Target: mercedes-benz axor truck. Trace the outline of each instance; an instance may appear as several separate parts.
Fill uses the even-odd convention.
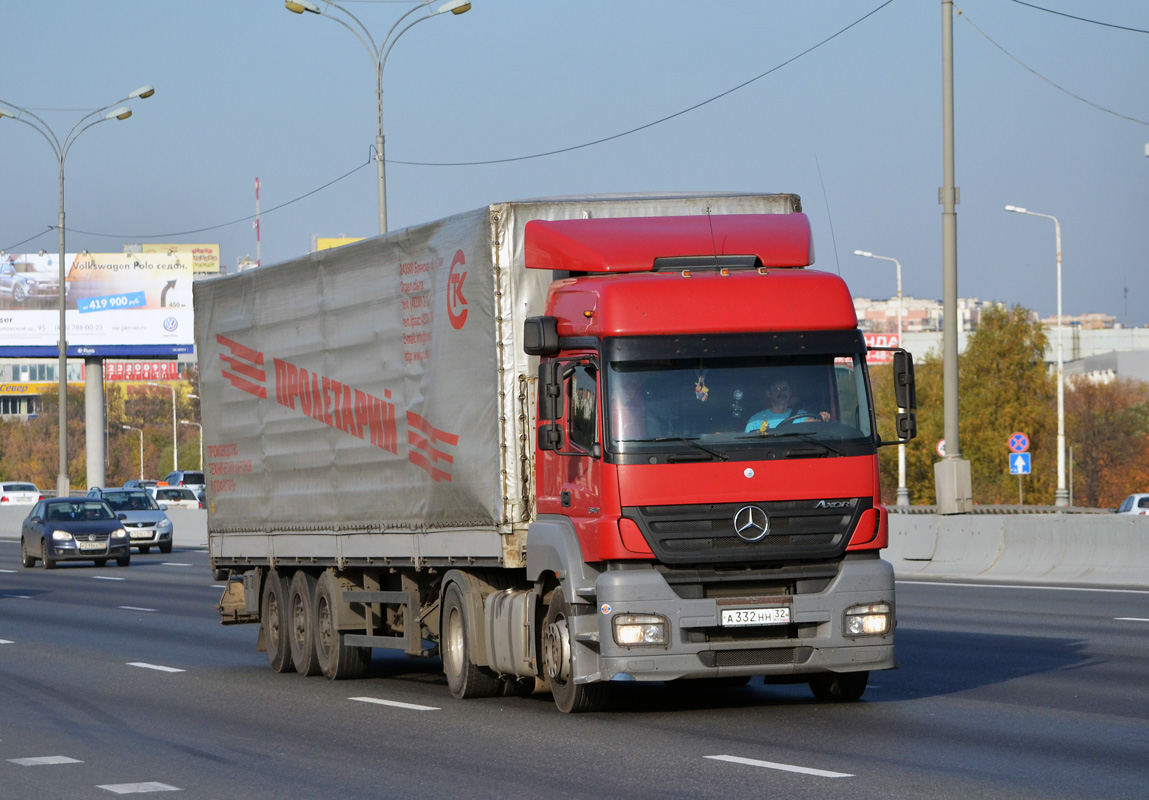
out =
[[[879,556],[887,541],[887,514],[880,502],[878,450],[915,434],[912,361],[904,350],[893,353],[897,430],[884,441],[879,437],[865,345],[847,285],[836,275],[814,270],[810,224],[794,194],[593,195],[503,203],[282,263],[194,284],[212,568],[230,580],[218,607],[225,623],[258,623],[257,644],[274,670],[343,679],[365,675],[373,647],[441,660],[451,694],[460,698],[549,690],[563,712],[601,709],[617,682],[691,680],[805,682],[823,700],[860,698],[870,672],[894,667],[895,594],[892,567]]]

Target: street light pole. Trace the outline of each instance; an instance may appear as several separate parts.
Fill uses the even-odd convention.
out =
[[[379,233],[384,234],[388,231],[387,218],[385,163],[385,143],[383,131],[382,78],[386,61],[391,49],[399,38],[415,24],[447,12],[457,15],[463,14],[471,8],[470,0],[449,0],[427,15],[416,19],[395,33],[401,22],[416,11],[427,8],[432,0],[425,0],[399,17],[378,45],[364,24],[355,16],[337,3],[326,1],[323,9],[309,0],[286,0],[285,7],[290,11],[297,14],[310,13],[326,17],[348,29],[364,46],[372,61],[376,79],[377,119],[377,129],[375,142],[379,209]],[[334,9],[342,13],[347,19],[328,13],[328,9]]]
[[[62,140],[45,121],[27,109],[0,99],[0,118],[8,117],[31,127],[43,136],[52,148],[58,163],[59,198],[58,227],[59,260],[58,269],[58,294],[59,318],[58,359],[59,426],[57,496],[67,496],[71,493],[67,462],[67,373],[65,235],[64,169],[67,156],[72,146],[82,133],[101,122],[128,119],[132,114],[132,109],[118,104],[137,98],[147,99],[156,93],[151,85],[144,85],[120,100],[95,110],[80,118]],[[94,121],[90,118],[105,114]],[[109,112],[115,105],[119,107]]]
[[[897,325],[898,347],[904,347],[903,338],[903,314],[901,269],[900,262],[894,258],[877,255],[869,251],[855,250],[854,255],[893,262],[896,267],[897,301]],[[906,477],[906,463],[905,444],[898,444],[899,465],[898,484],[896,496],[896,506],[910,506]],[[905,409],[899,408],[899,414]]]
[[[196,427],[199,431],[199,469],[203,471],[203,439],[202,426],[201,424],[186,420],[180,420],[180,425],[191,425]]]
[[[139,455],[140,477],[141,482],[144,478],[143,461],[143,430],[126,425],[120,426],[125,430],[131,430],[139,432]]]
[[[1055,216],[1030,211],[1025,208],[1007,205],[1004,210],[1053,220],[1055,227],[1057,302],[1057,420],[1058,427],[1057,440],[1057,460],[1058,480],[1055,495],[1055,505],[1059,507],[1069,507],[1069,495],[1066,482],[1066,458],[1063,355],[1062,279],[1062,261],[1060,223]]]
[[[174,386],[152,382],[148,382],[148,385],[167,389],[172,392],[172,408],[173,430],[173,471],[178,470],[178,434],[177,421],[176,398],[176,391]]]

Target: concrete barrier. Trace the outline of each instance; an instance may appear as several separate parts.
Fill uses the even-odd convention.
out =
[[[1094,513],[1011,511],[983,508],[972,514],[941,516],[919,507],[910,512],[890,509],[890,545],[883,556],[893,564],[897,578],[1067,585],[1112,588],[1149,589],[1149,517]],[[206,510],[168,509],[175,531],[174,545],[178,548],[207,548]],[[0,508],[0,539],[19,540],[21,524],[30,507]]]
[[[181,509],[169,508],[167,513],[173,524],[173,546],[177,548],[207,548],[206,510],[198,509]],[[22,523],[32,506],[0,507],[0,541],[5,539],[19,541]]]
[[[890,513],[890,546],[885,556],[892,563],[899,578],[924,578],[944,580],[966,580],[1141,589],[1149,588],[1149,517],[1108,514],[1044,513],[964,514],[960,515],[914,514]]]

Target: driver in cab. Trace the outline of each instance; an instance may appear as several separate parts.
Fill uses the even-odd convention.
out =
[[[768,384],[766,395],[768,407],[753,415],[746,424],[745,433],[758,432],[765,433],[785,421],[791,420],[795,422],[818,420],[827,421],[831,418],[828,412],[822,411],[814,415],[800,408],[796,409],[791,405],[792,391],[790,383],[787,379],[775,379]]]

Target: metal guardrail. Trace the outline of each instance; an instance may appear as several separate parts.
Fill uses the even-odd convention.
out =
[[[990,515],[1045,514],[1113,514],[1116,509],[1104,508],[1074,507],[1065,507],[1041,505],[998,505],[975,505],[969,514]],[[886,510],[891,514],[932,515],[938,514],[937,505],[900,506],[892,505],[885,505]]]

